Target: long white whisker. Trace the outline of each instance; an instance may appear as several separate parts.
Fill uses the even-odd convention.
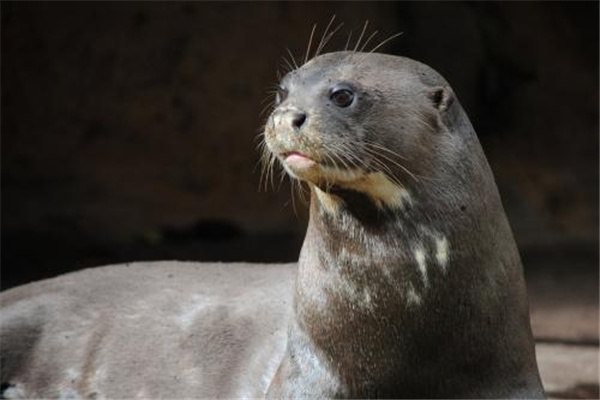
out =
[[[304,59],[304,64],[306,64],[307,63],[310,52],[311,47],[313,38],[317,25],[318,24],[314,24],[312,29],[311,32],[307,48]]]
[[[293,64],[295,68],[292,69],[298,69],[299,67],[297,63],[293,54],[289,48],[286,48],[286,50],[291,58]]]
[[[366,20],[360,35],[353,50],[355,53],[359,47],[361,41],[366,31],[369,22],[370,21]]]
[[[330,20],[324,31],[318,46],[313,57],[313,58],[319,55],[319,52],[323,45],[323,42],[328,32],[336,17],[335,13]]]
[[[332,32],[328,34],[328,35],[323,42],[322,46],[320,46],[316,53],[316,55],[319,55],[323,50],[327,44],[330,40],[335,34],[344,24],[345,23],[340,23]]]
[[[371,50],[370,49],[369,53],[373,53],[374,52],[381,47],[390,41],[402,35],[403,33],[404,32],[400,32],[389,37],[381,42]]]
[[[347,51],[351,40],[352,35],[352,31],[350,31],[349,35],[346,42],[344,49],[344,51]]]
[[[377,35],[379,31],[376,30],[367,38],[365,42],[361,47],[359,51],[361,52],[364,51],[364,50],[370,41]]]

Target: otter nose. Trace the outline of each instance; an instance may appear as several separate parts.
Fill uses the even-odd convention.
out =
[[[299,109],[293,108],[290,108],[282,110],[274,114],[273,121],[275,125],[279,125],[283,127],[291,128],[295,131],[299,131],[305,123],[307,119],[307,114]]]
[[[296,129],[300,129],[306,120],[306,114],[302,112],[293,112],[291,116],[291,122],[292,126]]]

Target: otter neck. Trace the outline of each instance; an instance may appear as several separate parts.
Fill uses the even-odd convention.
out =
[[[370,391],[369,385],[379,386],[382,381],[392,379],[399,366],[405,334],[402,321],[419,307],[431,279],[424,264],[439,255],[439,262],[445,263],[444,247],[445,235],[429,227],[413,223],[408,216],[412,211],[409,206],[393,210],[379,207],[368,198],[356,192],[342,191],[327,193],[312,188],[310,220],[299,262],[295,301],[295,334],[304,347],[308,346],[324,368],[330,368],[341,388],[331,394],[349,396],[378,395]]]

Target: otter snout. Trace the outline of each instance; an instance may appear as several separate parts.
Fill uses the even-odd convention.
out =
[[[286,108],[277,112],[273,117],[273,121],[276,129],[291,129],[295,131],[299,132],[305,123],[307,119],[307,114],[303,111],[299,109],[295,108]]]

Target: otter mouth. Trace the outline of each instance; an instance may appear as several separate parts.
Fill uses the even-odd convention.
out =
[[[309,156],[303,153],[296,151],[292,151],[288,152],[284,152],[281,156],[286,165],[295,170],[300,170],[310,168],[315,166],[319,163]]]

